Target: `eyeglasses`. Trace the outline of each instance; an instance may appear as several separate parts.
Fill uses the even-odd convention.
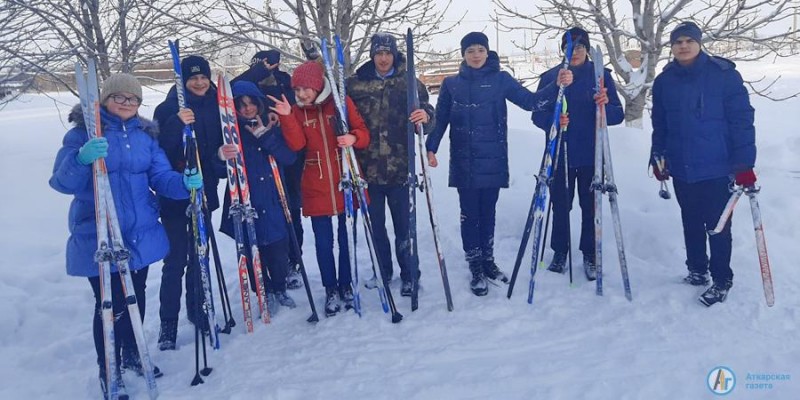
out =
[[[116,104],[124,105],[126,103],[130,105],[135,106],[141,105],[141,100],[136,96],[129,97],[124,95],[118,94],[113,94],[109,96]]]

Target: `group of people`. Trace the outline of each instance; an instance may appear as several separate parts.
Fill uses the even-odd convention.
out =
[[[407,110],[406,60],[393,35],[379,32],[371,38],[369,60],[346,80],[347,133],[341,131],[330,82],[320,61],[306,61],[289,74],[280,70],[280,51],[258,51],[248,70],[233,80],[232,89],[239,123],[243,157],[247,164],[252,204],[258,214],[255,231],[271,302],[293,309],[295,303],[286,290],[301,287],[296,268],[302,253],[289,245],[287,228],[268,156],[280,164],[298,239],[303,237],[300,214],[311,219],[318,265],[326,295],[325,312],[328,317],[353,307],[353,291],[341,179],[342,148],[353,146],[368,186],[374,241],[381,273],[365,285],[372,288],[380,278],[387,286],[395,274],[385,218],[387,204],[394,224],[394,251],[402,282],[401,295],[410,296],[416,276],[409,243],[408,121],[425,126],[428,166],[438,166],[437,152],[444,135],[449,131],[449,185],[458,191],[462,248],[471,274],[470,289],[477,297],[488,294],[488,280],[508,281],[493,254],[496,206],[501,188],[509,186],[507,100],[532,114],[533,124],[549,132],[559,87],[564,87],[569,112],[558,121],[569,149],[557,159],[552,184],[553,222],[551,271],[562,272],[570,246],[569,215],[576,188],[582,213],[580,248],[589,280],[594,267],[593,208],[590,184],[594,173],[595,108],[605,106],[608,125],[621,124],[624,114],[611,74],[605,70],[605,90],[595,91],[593,60],[588,57],[589,34],[577,26],[563,33],[562,50],[568,36],[575,45],[568,69],[556,67],[542,74],[537,91],[532,93],[501,68],[497,53],[490,50],[488,37],[479,31],[467,34],[460,42],[463,61],[457,75],[445,78],[434,110],[425,87],[417,80],[420,102],[417,110]],[[186,279],[186,307],[189,321],[202,324],[193,263],[194,245],[188,233],[190,221],[186,214],[190,189],[202,189],[207,199],[207,226],[212,212],[220,207],[216,184],[226,176],[225,161],[238,156],[238,146],[223,144],[216,93],[208,60],[191,55],[181,61],[187,107],[179,108],[175,86],[154,112],[155,124],[137,115],[143,92],[135,76],[116,73],[104,81],[100,97],[103,138],[89,139],[78,107],[70,117],[76,126],[66,134],[49,184],[56,190],[75,196],[70,209],[67,274],[88,277],[95,295],[94,336],[102,378],[105,374],[97,264],[93,259],[96,241],[91,162],[105,158],[125,240],[142,318],[144,314],[144,287],[149,265],[163,258],[161,290],[159,350],[175,350],[183,275]],[[724,300],[732,284],[730,220],[722,232],[707,239],[707,230],[715,226],[729,195],[729,184],[754,186],[755,145],[752,108],[741,77],[731,62],[701,51],[702,32],[694,23],[684,22],[669,35],[673,57],[654,82],[651,163],[657,180],[673,179],[683,223],[688,275],[684,280],[691,285],[707,285],[709,269],[714,283],[699,299],[707,306]],[[141,370],[116,272],[112,282],[119,361],[121,368]],[[187,164],[181,136],[185,125],[192,125],[198,141],[198,155],[203,174],[183,174]],[[222,232],[233,236],[228,195],[223,202]],[[338,245],[338,263],[334,254],[334,236]]]

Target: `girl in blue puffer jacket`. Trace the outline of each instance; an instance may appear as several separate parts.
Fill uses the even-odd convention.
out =
[[[188,188],[198,188],[202,186],[201,174],[184,177],[173,170],[154,136],[156,129],[154,124],[137,116],[142,99],[142,89],[136,78],[127,74],[115,74],[105,80],[101,93],[100,123],[103,133],[102,137],[89,139],[80,106],[75,106],[68,119],[76,126],[67,132],[56,158],[52,176],[49,181],[50,186],[57,191],[74,196],[70,207],[66,265],[68,275],[88,278],[94,294],[93,333],[100,374],[101,386],[105,392],[105,359],[102,322],[100,316],[100,281],[98,264],[94,260],[97,243],[92,162],[104,157],[125,247],[130,251],[129,266],[141,317],[145,315],[145,285],[149,264],[161,259],[167,254],[168,244],[164,228],[159,222],[158,204],[154,193],[174,199],[185,199],[189,197]],[[112,291],[117,365],[141,373],[141,367],[117,267],[112,265]],[[124,394],[124,386],[118,369],[114,373],[120,389]]]

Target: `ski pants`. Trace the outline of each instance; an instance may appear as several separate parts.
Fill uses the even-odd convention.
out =
[[[339,265],[338,274],[338,281],[336,266],[333,253],[334,235],[332,217],[326,216],[312,216],[311,219],[315,242],[316,250],[316,258],[320,270],[323,286],[327,288],[346,287],[351,284],[351,268],[349,256],[347,228],[346,225],[346,217],[344,213],[337,216],[338,221],[337,236]]]
[[[729,188],[730,180],[726,177],[692,183],[688,183],[678,179],[673,179],[673,185],[676,197],[680,206],[686,252],[686,264],[690,272],[706,273],[709,269],[714,282],[721,282],[733,279],[733,273],[730,266],[732,247],[732,237],[731,233],[732,215],[721,233],[711,236],[707,235],[707,231],[715,227],[731,194]],[[707,240],[710,248],[710,260],[706,251],[706,244]]]
[[[122,281],[119,273],[113,272],[111,276],[111,291],[114,319],[114,333],[116,364],[119,368],[120,362],[121,346],[136,346],[134,335],[122,285]],[[95,302],[93,316],[93,335],[98,365],[105,365],[104,338],[101,311],[101,297],[100,276],[88,278],[94,294]],[[148,266],[130,273],[133,283],[133,289],[137,299],[137,303],[140,315],[143,321],[145,314],[145,292]]]
[[[467,262],[494,262],[493,249],[496,211],[496,206],[499,196],[499,188],[483,188],[479,189],[463,188],[457,188],[459,197],[460,211],[460,224],[463,250]]]
[[[265,245],[257,245],[259,252],[262,271],[263,282],[267,292],[275,292],[286,291],[286,277],[288,272],[289,262],[289,238],[284,238],[275,242]],[[255,276],[252,263],[253,257],[250,253],[250,247],[245,245],[245,252],[248,258],[248,270],[251,289],[255,292]]]
[[[400,276],[403,281],[410,281],[412,272],[410,266],[412,262],[418,262],[418,256],[414,254],[415,260],[411,260],[411,251],[409,237],[409,224],[410,210],[408,185],[389,185],[369,184],[369,191],[370,198],[369,213],[372,223],[374,242],[384,281],[390,281],[393,275],[393,267],[390,243],[386,227],[386,205],[388,205],[391,214],[395,238],[395,254],[400,270]]]
[[[166,216],[162,215],[162,223],[166,231],[170,247],[169,251],[163,262],[160,290],[160,308],[159,312],[161,321],[178,320],[181,304],[180,299],[181,297],[184,273],[186,272],[186,306],[188,314],[196,311],[194,306],[196,302],[194,280],[197,275],[195,270],[196,260],[194,243],[189,232],[191,221],[186,215],[174,215]],[[209,215],[206,222],[206,230],[212,229]]]
[[[594,173],[594,166],[588,166],[569,168],[566,183],[563,164],[556,170],[550,185],[550,193],[553,214],[552,225],[552,233],[550,246],[553,251],[559,253],[567,253],[571,242],[569,214],[572,208],[576,186],[581,210],[581,225],[579,250],[585,255],[594,258],[595,245],[594,240],[594,200],[591,185]]]

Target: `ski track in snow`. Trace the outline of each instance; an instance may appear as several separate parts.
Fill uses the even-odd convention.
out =
[[[152,264],[148,278],[146,332],[152,357],[166,375],[158,381],[161,398],[302,399],[322,398],[417,399],[698,399],[714,397],[705,385],[706,374],[718,364],[732,368],[739,381],[729,399],[791,399],[798,390],[800,348],[797,337],[800,273],[797,269],[800,210],[797,157],[800,151],[798,99],[775,104],[754,96],[759,155],[756,170],[764,191],[759,195],[775,286],[776,306],[765,307],[748,201],[742,198],[734,217],[733,288],[727,301],[708,310],[695,300],[701,289],[682,284],[684,252],[678,204],[658,198],[658,183],[646,172],[651,130],[620,127],[609,128],[633,297],[631,304],[624,298],[609,208],[604,206],[604,297],[595,296],[595,284],[585,280],[579,251],[573,256],[574,284],[569,286],[568,276],[538,270],[534,305],[525,302],[530,271],[530,249],[525,256],[511,301],[505,298],[507,285],[491,286],[487,297],[473,297],[468,289],[469,274],[461,252],[457,193],[447,186],[448,144],[441,146],[440,167],[432,170],[435,204],[456,310],[447,313],[423,195],[418,195],[418,224],[422,274],[419,310],[411,314],[408,299],[399,295],[399,278],[391,286],[404,321],[394,326],[380,308],[376,292],[361,288],[363,319],[350,312],[326,319],[322,312],[324,293],[314,257],[313,232],[306,218],[304,256],[321,320],[316,326],[304,322],[310,310],[303,289],[290,292],[299,305],[295,310],[281,309],[269,326],[256,320],[253,335],[244,334],[233,241],[217,233],[236,325],[231,335],[221,335],[221,351],[208,351],[213,372],[202,386],[189,387],[194,371],[194,338],[192,326],[181,317],[177,352],[157,351],[160,263]],[[27,96],[0,111],[1,173],[6,186],[0,211],[0,315],[6,316],[0,326],[1,398],[97,398],[99,392],[91,329],[92,297],[87,281],[64,275],[64,251],[67,235],[66,219],[70,198],[47,187],[53,161],[67,127],[66,114],[75,99],[63,94],[54,96],[61,104],[43,96]],[[543,148],[543,133],[530,123],[529,114],[509,104],[511,187],[500,192],[494,252],[499,266],[510,276]],[[778,373],[795,375],[790,382],[776,382],[772,391],[746,390],[746,373]],[[370,263],[362,235],[358,257],[362,282],[371,276]],[[124,376],[132,398],[144,398],[147,390],[142,379]],[[745,64],[740,69],[752,80],[779,67]],[[800,73],[784,73],[784,81],[776,90],[790,93],[800,82]],[[164,95],[148,90],[142,114],[149,116]],[[577,248],[580,217],[576,199],[571,217],[573,248]],[[779,70],[797,70],[798,60],[791,60]],[[216,227],[221,213],[215,212]]]

